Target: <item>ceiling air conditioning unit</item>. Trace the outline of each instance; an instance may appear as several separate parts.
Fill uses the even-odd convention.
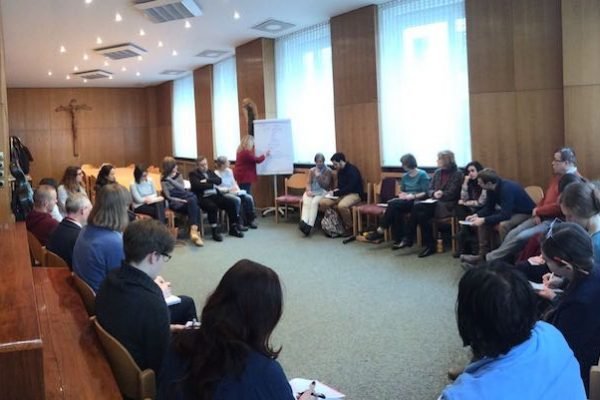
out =
[[[154,23],[160,23],[200,16],[203,14],[200,6],[196,0],[134,0],[134,7],[141,11]]]

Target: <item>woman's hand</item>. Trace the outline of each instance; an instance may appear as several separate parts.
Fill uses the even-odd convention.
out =
[[[537,291],[537,294],[541,297],[550,301],[551,301],[556,297],[556,293],[550,288],[546,286],[544,286],[541,290]]]
[[[433,197],[436,199],[440,199],[443,195],[443,191],[442,190],[438,190],[433,193]]]
[[[563,285],[564,279],[560,277],[556,276],[552,273],[546,273],[542,278],[542,283],[547,287],[551,289],[555,288],[559,288]]]
[[[460,199],[459,201],[458,199],[458,205],[466,205],[464,200]]]
[[[265,157],[269,157],[271,154],[270,150],[267,150],[265,153]]]

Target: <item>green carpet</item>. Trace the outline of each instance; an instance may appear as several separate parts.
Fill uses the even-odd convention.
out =
[[[462,272],[458,262],[450,257],[450,250],[424,259],[416,258],[419,248],[392,251],[389,244],[376,245],[353,242],[344,246],[341,239],[328,239],[319,231],[305,239],[297,229],[296,220],[275,224],[272,217],[259,218],[259,229],[247,232],[243,239],[226,236],[221,244],[207,237],[203,248],[192,247],[189,242],[176,247],[173,258],[163,271],[163,275],[172,282],[175,294],[187,294],[194,297],[200,313],[206,297],[216,286],[224,272],[239,259],[247,258],[266,265],[277,271],[283,283],[285,292],[284,315],[274,334],[273,344],[284,346],[279,358],[288,378],[300,377],[320,380],[346,394],[349,400],[367,399],[371,400],[398,399],[415,400],[436,399],[447,383],[446,372],[450,366],[467,362],[468,353],[464,350],[456,328],[454,312],[457,284]]]

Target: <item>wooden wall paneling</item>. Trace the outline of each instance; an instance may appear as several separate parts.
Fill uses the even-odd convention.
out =
[[[591,84],[600,84],[600,3],[596,0],[562,0],[562,26],[564,82],[565,86]]]
[[[274,41],[275,40],[262,40],[263,70],[263,81],[265,97],[264,116],[265,119],[272,119],[277,118],[276,101],[275,72]]]
[[[196,114],[197,146],[197,154],[206,156],[210,166],[217,155],[214,154],[213,126],[212,119],[212,105],[213,83],[213,65],[207,65],[194,71],[194,86]]]
[[[576,153],[580,172],[585,176],[593,180],[600,179],[600,164],[598,161],[598,150],[600,147],[600,113],[598,113],[598,104],[600,104],[600,85],[588,85],[584,86],[577,86],[565,87],[564,92],[565,132],[565,139],[566,145],[572,147]]]
[[[471,93],[496,92],[506,92],[514,90],[513,19],[512,0],[465,0],[465,10],[467,25],[468,64],[469,74],[469,89]]]
[[[564,125],[563,112],[563,92],[561,88],[551,90],[527,91],[516,92],[517,127],[518,143],[515,149],[518,155],[519,182],[525,185],[537,185],[545,187],[552,175],[551,161],[555,150],[563,145],[564,138],[563,129]]]
[[[170,81],[157,86],[157,113],[159,156],[161,160],[166,156],[171,156],[173,153],[172,126],[172,100],[173,82]]]
[[[514,42],[515,86],[517,90],[534,89],[562,88],[562,44],[561,21],[561,0],[520,0],[513,2]]]
[[[5,158],[4,165],[4,177],[0,179],[4,179],[4,183],[0,188],[0,224],[13,223],[14,221],[10,206],[11,200],[8,182],[9,170],[7,167],[9,164],[9,113],[6,86],[4,47],[2,24],[2,14],[0,9],[0,151],[4,153]]]
[[[149,163],[155,166],[159,166],[162,160],[159,155],[157,125],[157,104],[156,87],[149,87],[145,89],[147,117],[148,135],[150,158]]]
[[[516,96],[514,92],[505,92],[503,93],[494,93],[472,94],[470,98],[470,104],[472,147],[473,159],[480,161],[486,167],[494,168],[502,177],[519,180],[518,152],[514,150],[518,148],[517,125]]]

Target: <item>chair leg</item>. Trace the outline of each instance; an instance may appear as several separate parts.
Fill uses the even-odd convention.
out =
[[[362,232],[363,231],[362,226],[362,215],[359,210],[358,212],[357,210],[357,228],[358,232]]]
[[[451,217],[451,233],[452,237],[451,240],[453,255],[457,252],[458,247],[457,242],[457,221],[455,217]]]
[[[279,221],[279,213],[278,204],[279,203],[275,202],[275,221],[277,225]]]

